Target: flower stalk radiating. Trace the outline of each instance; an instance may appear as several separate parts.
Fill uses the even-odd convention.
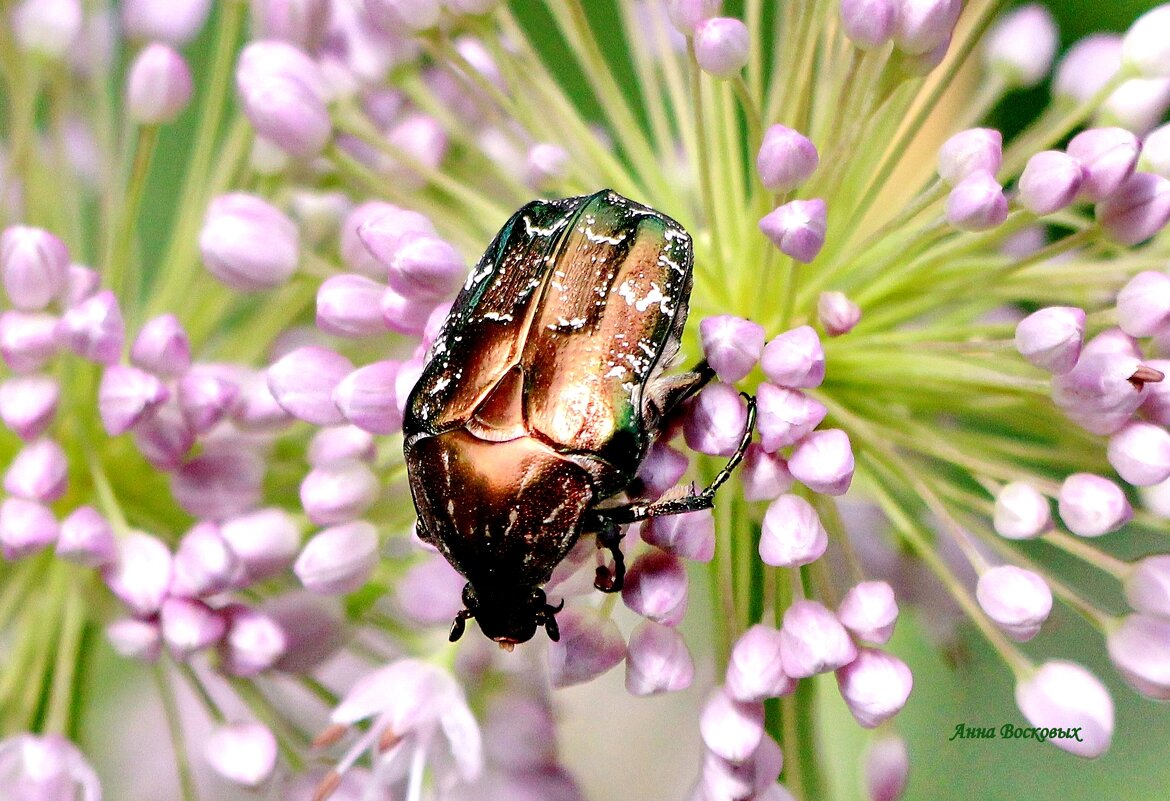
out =
[[[1058,58],[1053,18],[1037,4],[1006,13],[996,0],[746,1],[743,20],[723,16],[720,0],[622,0],[604,30],[582,0],[540,3],[556,44],[537,47],[526,5],[486,0],[336,0],[121,3],[15,2],[3,26],[5,99],[0,216],[3,501],[0,505],[0,774],[21,800],[100,795],[83,753],[88,674],[106,646],[153,677],[168,723],[183,801],[203,797],[202,765],[226,781],[293,799],[581,797],[555,750],[555,688],[588,681],[623,662],[632,695],[682,691],[712,661],[720,678],[693,725],[703,742],[694,799],[824,799],[812,678],[830,672],[859,726],[878,729],[865,768],[870,798],[899,798],[914,758],[889,722],[912,697],[911,671],[887,646],[906,598],[875,555],[926,568],[1013,673],[1021,716],[1067,750],[1092,758],[1108,749],[1114,725],[1110,694],[1072,655],[1024,646],[1065,608],[1098,630],[1121,677],[1146,697],[1170,697],[1170,556],[1123,561],[1109,543],[1165,528],[1170,470],[1170,280],[1166,276],[1170,173],[1170,7],[1149,11],[1123,36],[1093,35]],[[652,447],[628,496],[654,499],[707,485],[738,446],[755,396],[758,428],[736,475],[708,511],[652,519],[625,532],[626,585],[619,597],[592,592],[608,558],[586,535],[543,587],[559,615],[560,641],[497,654],[473,634],[450,646],[444,632],[461,608],[463,578],[416,536],[402,453],[403,408],[455,297],[500,224],[531,198],[591,194],[604,187],[672,216],[694,239],[695,282],[682,351],[717,375]],[[979,125],[1001,99],[1052,74],[1052,103],[1015,138]],[[716,653],[694,652],[678,626],[708,586]],[[180,699],[190,695],[212,734],[194,743]],[[571,62],[586,82],[584,99],[566,91],[557,62]],[[207,64],[190,69],[191,42],[206,25]],[[1101,603],[1086,572],[1112,580],[1118,601]],[[167,164],[180,126],[194,135],[180,165]],[[180,170],[174,209],[160,185]]]

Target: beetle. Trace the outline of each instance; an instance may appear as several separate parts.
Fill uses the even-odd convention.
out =
[[[650,502],[618,503],[616,497],[630,487],[649,448],[672,413],[715,375],[704,361],[685,373],[666,374],[678,351],[693,281],[693,250],[690,235],[672,218],[606,189],[590,195],[528,202],[505,223],[465,282],[430,350],[422,373],[407,400],[403,423],[405,463],[418,519],[417,536],[434,545],[467,580],[449,639],[458,640],[468,619],[475,618],[484,634],[507,649],[530,639],[541,625],[553,641],[559,640],[556,612],[541,587],[582,534],[592,533],[612,555],[613,569],[599,565],[594,586],[605,592],[618,592],[623,585],[622,524],[712,507],[715,492],[740,461],[753,433],[755,401],[748,395],[748,423],[738,449],[712,483],[702,492]]]

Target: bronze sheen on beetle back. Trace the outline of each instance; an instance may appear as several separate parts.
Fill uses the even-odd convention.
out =
[[[474,617],[485,635],[506,647],[529,640],[541,625],[553,641],[559,638],[554,609],[540,588],[582,534],[596,534],[598,546],[611,550],[614,567],[598,567],[595,585],[604,592],[620,591],[624,575],[620,524],[711,507],[714,493],[738,462],[751,437],[755,405],[749,397],[749,422],[738,450],[712,484],[700,494],[652,502],[602,505],[629,487],[666,418],[715,375],[705,361],[686,373],[665,375],[677,354],[692,285],[693,250],[690,235],[671,218],[605,189],[589,196],[529,202],[507,221],[468,278],[428,356],[424,371],[408,399],[404,422],[405,456],[421,539],[434,544],[468,581],[450,639],[460,638],[466,619]]]

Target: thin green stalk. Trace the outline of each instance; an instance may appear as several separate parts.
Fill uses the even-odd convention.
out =
[[[174,754],[176,769],[183,801],[199,801],[188,754],[183,726],[175,695],[173,683],[164,664],[156,664],[152,670],[162,704]]]
[[[132,152],[132,165],[122,197],[113,205],[114,220],[107,222],[108,230],[101,267],[109,285],[124,302],[128,315],[136,315],[138,311],[137,299],[141,289],[139,272],[131,263],[138,260],[133,251],[136,240],[136,225],[153,154],[157,144],[159,133],[159,125],[147,125],[138,128]],[[127,321],[133,329],[137,321],[132,318]]]

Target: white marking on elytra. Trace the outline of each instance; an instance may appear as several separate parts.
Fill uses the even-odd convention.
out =
[[[606,243],[615,245],[620,244],[625,240],[626,236],[624,232],[619,237],[613,237],[597,233],[587,226],[584,231],[585,236],[592,242],[599,243]]]
[[[483,313],[483,319],[504,322],[510,322],[514,320],[513,314],[491,311]]]
[[[562,217],[556,220],[551,226],[544,228],[535,225],[528,216],[523,216],[523,221],[525,226],[526,234],[531,237],[540,236],[548,237],[554,234],[566,224],[567,219]]]

